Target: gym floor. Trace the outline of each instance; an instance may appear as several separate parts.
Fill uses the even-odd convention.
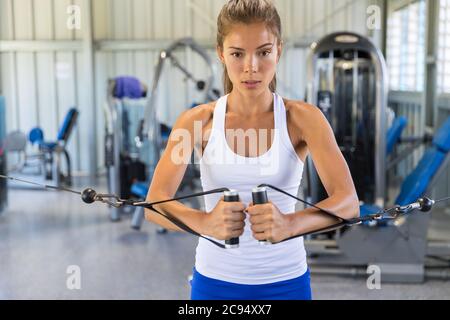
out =
[[[190,289],[188,280],[192,270],[197,239],[191,235],[178,233],[158,234],[156,226],[145,222],[140,232],[130,229],[131,214],[124,215],[120,222],[112,223],[109,219],[107,206],[100,204],[86,205],[79,198],[69,193],[26,189],[9,189],[9,206],[0,217],[0,251],[2,255],[0,262],[0,299],[189,299]],[[450,299],[450,281],[440,280],[428,280],[422,284],[382,284],[380,290],[368,290],[365,279],[340,276],[328,276],[312,274],[313,299],[326,299],[388,299]],[[450,227],[450,215],[443,212],[434,212],[429,235],[442,235],[439,231]],[[71,290],[67,289],[68,267],[74,265],[79,266],[81,271],[81,290]],[[73,188],[78,189],[91,185],[99,190],[106,190],[104,182],[78,181]]]

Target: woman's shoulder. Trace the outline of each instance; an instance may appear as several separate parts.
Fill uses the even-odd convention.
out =
[[[323,117],[322,111],[317,107],[311,104],[298,100],[293,100],[283,99],[288,117],[289,119],[298,124],[311,124],[311,121],[317,121],[318,119]]]
[[[177,122],[183,127],[189,126],[197,121],[201,121],[203,125],[209,122],[212,118],[214,111],[215,106],[217,101],[213,101],[208,103],[199,105],[189,109],[183,112],[178,118]]]
[[[212,117],[217,101],[211,101],[211,102],[203,104],[201,104],[191,109],[190,110],[192,114],[192,116],[199,118],[207,118]]]

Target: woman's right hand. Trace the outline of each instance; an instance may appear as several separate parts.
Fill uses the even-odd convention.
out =
[[[204,216],[204,228],[203,228],[205,235],[213,237],[218,240],[228,240],[232,238],[236,238],[242,235],[244,231],[246,214],[244,212],[246,206],[241,202],[225,202],[223,196],[213,210]]]

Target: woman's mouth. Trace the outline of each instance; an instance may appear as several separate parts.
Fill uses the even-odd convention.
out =
[[[251,80],[247,80],[249,81],[244,81],[242,82],[246,88],[251,89],[257,87],[261,82],[262,81]]]

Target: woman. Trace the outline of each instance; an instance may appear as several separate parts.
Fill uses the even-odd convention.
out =
[[[158,209],[168,212],[197,232],[217,241],[240,237],[239,249],[222,249],[203,239],[199,239],[193,277],[191,299],[311,299],[310,279],[302,237],[280,243],[284,239],[333,224],[338,220],[312,208],[295,212],[295,201],[279,193],[268,192],[270,203],[254,206],[251,202],[251,189],[263,183],[274,185],[292,194],[297,194],[306,158],[310,154],[329,197],[317,205],[347,219],[359,216],[359,203],[348,167],[338,147],[331,128],[319,109],[303,102],[284,99],[276,94],[276,68],[282,52],[281,23],[276,9],[269,0],[230,0],[222,9],[218,18],[217,53],[224,67],[225,96],[216,101],[187,111],[179,117],[174,127],[166,149],[156,169],[147,200],[156,201],[173,197],[182,179],[193,150],[201,155],[200,165],[202,186],[205,191],[224,187],[239,191],[240,202],[224,202],[220,195],[205,195],[206,212],[189,208],[178,202],[159,205]],[[170,222],[148,211],[145,215],[147,219],[171,230],[181,230]],[[185,152],[177,152],[180,143],[191,146]],[[257,240],[269,240],[273,245],[261,246]],[[198,128],[202,128],[200,138],[196,133]],[[174,155],[182,156],[183,161],[178,161]]]

